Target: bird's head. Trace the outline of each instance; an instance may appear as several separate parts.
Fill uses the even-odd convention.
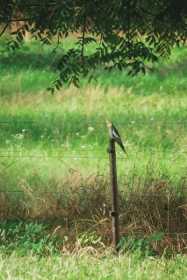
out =
[[[108,120],[106,120],[106,124],[108,128],[112,128],[112,122]]]

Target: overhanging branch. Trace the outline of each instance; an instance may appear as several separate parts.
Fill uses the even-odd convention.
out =
[[[9,25],[9,23],[7,23],[1,31],[0,33],[0,37],[4,34]]]

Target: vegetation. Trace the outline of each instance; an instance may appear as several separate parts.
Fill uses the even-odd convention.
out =
[[[0,246],[0,279],[33,279],[85,279],[89,278],[96,279],[124,279],[124,277],[128,279],[154,279],[156,274],[157,279],[185,279],[187,256],[177,255],[171,259],[164,253],[161,258],[156,257],[151,246],[151,241],[155,241],[159,239],[159,234],[149,239],[142,239],[129,241],[125,241],[125,247],[120,247],[125,249],[125,252],[122,251],[117,257],[110,249],[105,247],[100,238],[93,234],[83,234],[78,237],[72,250],[68,245],[68,236],[57,238],[56,234],[59,228],[55,228],[50,234],[46,232],[47,227],[41,224],[27,223],[20,223],[17,225],[13,222],[1,224],[0,230],[1,235]]]
[[[45,192],[56,191],[56,195],[50,195],[46,193],[47,204],[42,202],[44,209],[38,209],[32,214],[31,205],[24,206],[22,193],[17,192],[17,197],[21,204],[21,212],[28,216],[40,217],[53,206],[53,212],[59,207],[73,205],[75,201],[79,204],[85,194],[86,203],[83,208],[85,212],[90,213],[89,209],[91,198],[90,189],[95,189],[95,203],[99,196],[104,200],[108,192],[108,161],[107,148],[108,138],[105,120],[109,119],[113,120],[123,137],[128,151],[128,157],[125,157],[118,149],[118,169],[121,190],[127,192],[141,190],[152,191],[161,188],[170,189],[180,193],[185,186],[186,168],[186,125],[187,107],[186,90],[186,71],[185,66],[186,48],[175,50],[170,60],[166,62],[161,62],[145,76],[129,77],[126,72],[112,72],[108,76],[104,71],[98,70],[96,74],[96,80],[90,83],[86,78],[81,81],[82,87],[78,89],[73,87],[65,88],[54,96],[44,90],[56,74],[53,62],[59,54],[53,55],[51,46],[41,46],[34,42],[24,45],[17,53],[7,53],[1,43],[1,79],[0,83],[1,101],[0,123],[1,167],[1,190],[12,191],[23,191],[26,195],[25,199],[30,198],[33,204],[38,204],[32,191],[38,191],[38,196]],[[17,202],[13,203],[15,195],[10,193],[11,203],[3,197],[4,205],[14,205],[17,209]],[[76,196],[72,201],[70,198],[75,189],[77,190]],[[63,196],[63,201],[61,206],[57,202],[59,197]],[[66,47],[73,43],[69,40]],[[51,66],[46,65],[53,59]],[[4,215],[13,216],[5,211]],[[25,207],[30,209],[25,212]],[[84,192],[87,187],[88,192]]]
[[[99,66],[109,70],[128,70],[129,73],[134,74],[141,72],[145,73],[147,63],[153,62],[157,61],[158,57],[163,57],[169,55],[172,47],[184,44],[186,40],[186,32],[187,4],[183,1],[147,0],[139,1],[131,0],[121,1],[111,0],[109,6],[106,1],[94,0],[89,1],[81,0],[67,0],[62,2],[45,0],[40,1],[30,0],[26,2],[22,0],[10,0],[6,1],[1,0],[0,23],[2,26],[0,33],[0,38],[9,27],[12,30],[13,38],[8,44],[10,49],[14,50],[20,47],[24,39],[26,32],[31,34],[34,38],[46,44],[50,44],[56,35],[58,45],[73,33],[76,34],[76,44],[67,51],[64,47],[58,61],[59,76],[49,89],[53,92],[55,88],[58,89],[66,83],[73,83],[78,86],[80,77],[88,75]],[[96,45],[92,52],[88,52],[87,47],[91,44]]]
[[[96,79],[91,81],[85,77],[80,80],[81,88],[63,86],[54,96],[45,90],[58,75],[56,63],[60,54],[60,49],[52,53],[53,46],[42,46],[36,42],[25,43],[17,52],[6,52],[6,43],[2,39],[0,47],[0,219],[5,221],[0,223],[0,279],[96,279],[152,279],[156,274],[158,279],[185,279],[186,271],[186,257],[180,254],[186,253],[186,208],[187,126],[187,101],[186,48],[175,49],[170,59],[151,66],[147,74],[130,77],[124,72],[113,70],[109,74],[100,68],[94,74]],[[106,128],[105,119],[113,120],[124,140],[128,153],[127,157],[117,148],[120,195],[120,224],[121,236],[119,256],[114,256],[108,247],[111,242],[110,220],[109,216],[110,206],[110,197],[107,148],[108,142],[108,133]],[[73,39],[66,42],[66,48],[71,48]]]
[[[133,279],[137,280],[144,279],[165,279],[169,279],[173,280],[178,279],[185,279],[187,262],[186,257],[178,256],[175,259],[171,260],[148,258],[141,258],[138,254],[130,255],[123,255],[118,257],[107,254],[106,255],[92,256],[83,250],[81,253],[72,255],[58,256],[54,256],[50,258],[42,258],[38,259],[37,257],[32,255],[24,258],[15,255],[15,254],[9,257],[0,256],[0,270],[1,274],[0,279],[42,279],[56,279],[54,280],[63,279],[106,279]]]

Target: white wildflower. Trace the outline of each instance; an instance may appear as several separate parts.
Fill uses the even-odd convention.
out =
[[[88,130],[89,132],[93,132],[95,130],[94,127],[90,126],[89,125]]]
[[[14,136],[17,140],[22,140],[24,138],[24,134],[19,133]]]

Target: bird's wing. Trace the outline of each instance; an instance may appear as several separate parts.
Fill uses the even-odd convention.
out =
[[[121,139],[121,137],[118,131],[114,125],[112,123],[112,129],[113,135],[116,139],[117,138]]]
[[[112,136],[114,140],[118,143],[122,150],[126,153],[126,150],[121,139],[121,137],[118,131],[115,127],[116,126],[112,125]]]
[[[122,141],[120,140],[122,139],[117,139],[117,141],[116,141],[123,151],[126,153],[126,150]]]

